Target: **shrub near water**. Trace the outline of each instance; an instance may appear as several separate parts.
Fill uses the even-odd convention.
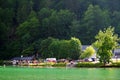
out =
[[[13,62],[9,61],[0,60],[0,65],[5,65],[3,64],[8,65],[12,65],[12,63]]]
[[[4,64],[3,60],[0,60],[0,65],[3,65]]]
[[[65,67],[66,65],[66,63],[57,63],[52,66],[54,67]]]
[[[99,63],[95,63],[87,62],[81,62],[83,63],[79,63],[75,66],[78,67],[100,67],[104,64]]]
[[[109,66],[114,67],[120,67],[120,62],[115,62],[117,63],[113,63]]]

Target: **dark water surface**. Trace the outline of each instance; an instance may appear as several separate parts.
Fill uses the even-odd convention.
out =
[[[0,67],[0,80],[120,80],[120,68],[38,68],[22,67]]]

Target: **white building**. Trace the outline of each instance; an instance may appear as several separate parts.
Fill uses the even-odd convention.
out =
[[[49,62],[56,62],[56,58],[46,58],[46,61]]]
[[[120,58],[120,49],[116,49],[112,52],[114,53],[113,58]]]

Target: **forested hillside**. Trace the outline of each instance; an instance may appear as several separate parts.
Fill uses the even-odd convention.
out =
[[[23,54],[28,56],[37,53],[42,54],[41,50],[43,46],[41,46],[43,41],[49,37],[52,37],[56,39],[63,40],[68,40],[72,38],[70,37],[74,37],[79,38],[82,44],[90,44],[94,42],[95,40],[95,36],[101,28],[102,29],[103,29],[109,26],[114,26],[115,28],[115,33],[117,33],[120,37],[120,0],[0,0],[0,59],[10,59],[15,56],[19,56]]]

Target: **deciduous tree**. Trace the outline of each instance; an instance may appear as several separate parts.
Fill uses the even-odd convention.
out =
[[[95,49],[91,46],[90,46],[86,48],[81,55],[80,58],[85,59],[83,58],[88,58],[94,54],[95,53]]]
[[[95,41],[94,45],[97,49],[97,54],[99,57],[99,61],[105,64],[110,62],[110,58],[111,60],[113,53],[111,52],[119,46],[118,43],[119,40],[118,35],[117,36],[114,32],[114,28],[110,27],[108,27],[108,28],[102,31],[100,29],[99,33],[95,36],[96,40],[96,43]]]

